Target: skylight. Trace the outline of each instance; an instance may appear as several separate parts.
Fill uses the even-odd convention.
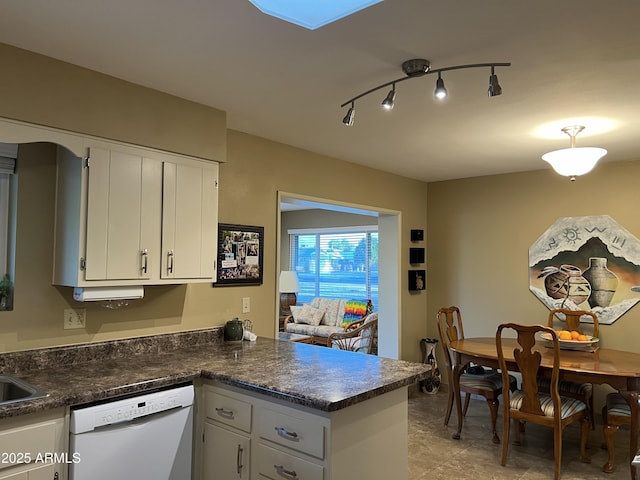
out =
[[[384,0],[250,0],[258,9],[267,14],[297,25],[313,30],[338,20],[370,6],[383,1]]]

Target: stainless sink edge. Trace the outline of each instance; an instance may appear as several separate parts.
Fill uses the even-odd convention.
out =
[[[0,374],[0,385],[17,387],[27,393],[18,397],[5,400],[0,400],[0,406],[33,400],[48,397],[48,393],[43,390],[20,379],[8,373]]]

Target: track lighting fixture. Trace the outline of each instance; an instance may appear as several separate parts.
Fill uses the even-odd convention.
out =
[[[351,105],[342,121],[343,124],[347,126],[352,126],[354,122],[354,117],[355,113],[354,102],[352,102]]]
[[[444,85],[444,81],[441,77],[441,73],[439,71],[438,73],[438,78],[436,84],[436,88],[434,92],[434,95],[437,99],[442,100],[447,98],[448,94],[448,93]]]
[[[500,62],[458,65],[432,70],[430,62],[424,59],[412,59],[403,62],[402,67],[405,76],[382,84],[366,91],[348,100],[341,105],[341,108],[351,105],[342,121],[343,124],[349,126],[353,125],[355,109],[355,102],[361,98],[386,87],[392,86],[392,88],[382,102],[382,106],[389,110],[393,108],[395,100],[395,93],[396,84],[409,79],[423,76],[434,73],[438,74],[434,96],[438,99],[443,99],[448,97],[448,93],[444,85],[444,81],[441,74],[445,71],[475,68],[483,68],[490,67],[491,73],[489,80],[489,84],[488,97],[501,96],[502,90],[495,72],[495,67],[510,67],[511,63]]]
[[[607,154],[607,150],[595,147],[575,147],[575,137],[586,127],[577,125],[562,128],[560,129],[570,137],[570,148],[553,151],[542,155],[542,159],[550,164],[558,174],[569,177],[571,181],[575,181],[577,176],[585,174],[591,171],[602,157]]]
[[[392,110],[394,106],[395,96],[395,84],[393,84],[392,90],[389,91],[389,92],[383,101],[381,105],[386,109],[388,110]]]

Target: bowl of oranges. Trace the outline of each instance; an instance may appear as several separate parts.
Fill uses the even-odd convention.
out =
[[[595,351],[598,347],[599,338],[588,335],[576,330],[555,330],[557,336],[559,341],[559,345],[561,349],[570,350]],[[542,333],[541,337],[547,341],[547,346],[553,346],[551,335],[547,333]]]

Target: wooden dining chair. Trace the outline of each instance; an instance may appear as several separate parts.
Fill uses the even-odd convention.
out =
[[[558,330],[555,320],[562,320],[563,316],[565,322],[561,329],[571,331],[585,331],[580,325],[585,324],[582,320],[583,316],[591,317],[592,323],[588,324],[593,337],[598,337],[599,333],[598,322],[598,317],[594,312],[583,310],[573,310],[562,308],[551,310],[548,317],[548,326]],[[560,395],[575,398],[582,401],[587,405],[589,417],[591,424],[591,429],[595,430],[595,416],[594,405],[593,384],[589,383],[582,383],[563,380],[559,380],[559,389]],[[539,377],[538,382],[539,389],[544,392],[549,393],[550,378],[546,377]]]
[[[506,466],[511,420],[514,419],[515,445],[521,445],[522,422],[541,424],[554,429],[554,479],[558,480],[560,473],[563,431],[566,426],[577,421],[581,421],[581,432],[580,449],[583,462],[589,463],[590,459],[587,453],[586,448],[590,426],[586,404],[578,399],[559,396],[559,344],[557,335],[552,328],[539,325],[524,325],[513,323],[500,324],[496,333],[496,345],[499,366],[502,372],[503,382],[507,381],[507,358],[513,357],[522,376],[521,389],[512,393],[503,385],[503,435],[501,464]],[[535,347],[538,340],[535,335],[540,332],[549,334],[552,338],[553,364],[550,382],[550,393],[539,392],[537,379],[542,357]],[[514,330],[517,335],[517,346],[507,357],[503,348],[503,334],[504,330]]]
[[[502,393],[503,376],[495,370],[488,373],[481,374],[462,372],[460,379],[460,392],[465,394],[465,401],[462,415],[466,415],[471,395],[475,394],[485,398],[490,410],[493,443],[500,443],[500,439],[497,433],[496,425],[499,407],[499,397]],[[449,347],[452,341],[464,338],[463,324],[459,308],[455,306],[441,308],[437,314],[437,319],[440,339],[443,347],[446,369],[449,384],[447,409],[445,414],[444,425],[448,425],[451,415],[454,401],[453,382],[453,363]],[[508,388],[515,390],[517,386],[516,377],[508,375]]]
[[[602,468],[602,472],[611,473],[615,470],[614,455],[614,434],[622,425],[631,425],[631,410],[626,400],[618,392],[608,393],[602,411],[604,446],[608,451],[608,459]]]

